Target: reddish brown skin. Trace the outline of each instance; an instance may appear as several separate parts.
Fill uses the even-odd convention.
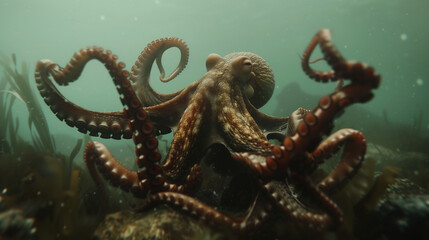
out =
[[[372,90],[378,87],[381,78],[373,69],[359,62],[349,62],[340,54],[332,43],[330,30],[321,29],[314,37],[305,51],[302,60],[303,70],[309,77],[321,82],[351,80],[347,86],[340,85],[335,92],[320,99],[318,106],[311,111],[298,108],[289,118],[279,118],[268,116],[258,111],[253,105],[261,106],[271,97],[270,88],[262,91],[270,96],[261,95],[253,81],[257,79],[270,84],[271,80],[258,72],[261,66],[266,67],[271,75],[271,71],[264,61],[249,53],[231,54],[223,58],[213,54],[208,57],[206,64],[208,72],[201,78],[183,90],[170,94],[159,94],[149,86],[149,75],[152,64],[156,60],[161,73],[161,81],[169,81],[180,73],[186,65],[188,54],[187,46],[179,39],[172,38],[153,41],[142,53],[130,73],[124,69],[126,64],[116,62],[117,56],[96,47],[81,50],[64,69],[49,60],[38,61],[35,76],[41,94],[54,113],[69,125],[96,136],[119,139],[133,137],[135,145],[139,171],[130,170],[117,161],[102,143],[90,142],[85,149],[85,161],[94,180],[102,190],[103,186],[95,165],[107,180],[138,197],[148,197],[147,203],[138,210],[143,210],[160,203],[172,205],[215,226],[227,225],[240,232],[245,232],[258,227],[267,219],[274,208],[279,209],[299,225],[320,231],[337,227],[342,221],[342,212],[328,196],[330,192],[338,189],[357,172],[364,158],[366,143],[362,133],[351,129],[342,129],[322,140],[322,136],[330,133],[335,115],[355,102],[365,103],[373,97]],[[233,152],[232,157],[252,172],[259,181],[260,191],[247,215],[241,218],[231,217],[191,197],[201,178],[198,159],[207,147],[214,143],[223,143]],[[58,91],[49,79],[50,74],[58,84],[67,84],[77,79],[86,63],[93,58],[104,64],[109,72],[118,91],[124,110],[110,113],[102,113],[86,110],[66,100]],[[339,164],[326,178],[317,183],[312,182],[310,175],[318,165],[343,145],[345,149]],[[171,46],[179,47],[182,54],[181,61],[173,74],[166,78],[161,63],[162,53]],[[171,148],[163,162],[159,151],[156,136],[166,129],[176,129]],[[310,68],[310,55],[319,43],[324,58],[333,69],[328,72],[320,72]],[[304,188],[321,208],[317,213],[302,207],[294,193],[294,187]],[[278,130],[289,126],[289,136],[285,137],[281,145],[272,145],[266,138],[262,129],[271,126]],[[209,142],[201,140],[211,138]]]

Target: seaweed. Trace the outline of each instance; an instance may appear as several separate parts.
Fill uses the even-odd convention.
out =
[[[379,203],[383,197],[388,186],[394,183],[396,178],[400,175],[401,169],[393,166],[385,166],[380,176],[377,177],[374,184],[371,189],[364,198],[355,205],[356,212],[362,214],[367,213],[371,210],[375,208]]]
[[[74,166],[73,170],[68,169],[68,164],[73,161],[73,157],[67,157],[62,155],[49,153],[40,153],[30,146],[26,150],[14,155],[8,154],[0,155],[0,189],[6,189],[0,193],[0,201],[6,209],[22,209],[26,216],[34,218],[35,235],[40,239],[77,239],[81,238],[88,239],[92,233],[97,223],[89,209],[95,206],[87,206],[82,204],[82,199],[91,197],[85,194],[84,188],[89,187],[84,184],[89,176],[81,176],[87,173]],[[74,149],[80,149],[79,143]],[[87,190],[94,192],[93,188]],[[66,173],[70,171],[70,176]]]
[[[77,140],[73,149],[67,156],[55,153],[55,143],[50,133],[46,119],[36,96],[30,84],[27,66],[25,62],[18,66],[15,54],[10,57],[0,57],[0,69],[4,70],[0,79],[0,134],[0,189],[5,189],[0,194],[0,203],[7,209],[18,208],[23,210],[27,216],[34,217],[37,239],[74,239],[83,237],[88,238],[95,226],[87,207],[82,205],[80,199],[83,199],[81,172],[74,164],[74,160],[82,148],[82,144],[90,142],[90,137],[86,135],[82,138]],[[25,104],[29,114],[27,122],[30,138],[28,143],[17,134],[22,123],[15,113],[16,102],[21,102]],[[78,221],[79,218],[86,218],[86,222]]]
[[[2,90],[3,93],[8,93],[14,97],[10,99],[7,114],[2,121],[10,122],[12,118],[10,112],[15,98],[21,100],[27,108],[29,113],[28,122],[28,126],[30,130],[32,140],[35,148],[41,151],[47,151],[51,153],[55,151],[55,144],[50,133],[46,119],[38,101],[30,84],[27,65],[23,60],[20,71],[19,72],[15,54],[12,54],[12,64],[8,57],[3,56],[0,62],[0,64],[5,71],[3,79],[9,84],[9,90]],[[11,145],[16,144],[13,138],[17,128],[14,129],[9,126],[9,136],[11,139]],[[4,100],[2,96],[2,107],[4,111]],[[33,133],[33,124],[37,134]]]
[[[73,168],[73,162],[76,156],[79,152],[81,148],[83,141],[83,139],[78,139],[75,145],[68,158],[68,164],[64,164],[65,167],[67,168],[65,172],[67,172],[67,179],[70,180],[71,180]]]
[[[0,154],[8,154],[12,153],[16,154],[20,152],[28,145],[24,143],[22,138],[18,134],[19,126],[19,119],[13,117],[13,106],[16,99],[20,99],[19,96],[15,96],[14,92],[7,89],[6,90],[7,82],[4,77],[2,78],[0,87],[5,90],[0,90],[0,110],[4,113],[0,117]]]
[[[13,126],[13,121],[10,119],[13,119],[11,110],[15,100],[15,98],[11,98],[8,101],[7,94],[11,91],[6,90],[7,82],[4,75],[0,82],[0,89],[6,89],[4,90],[0,90],[0,112],[4,113],[0,115],[0,153],[11,153],[13,150],[10,148],[17,145],[15,143],[11,146],[8,141],[9,140],[11,142],[15,140],[15,135],[10,136],[12,139],[8,138],[7,134],[9,131],[9,129],[14,129],[12,130],[18,129]]]

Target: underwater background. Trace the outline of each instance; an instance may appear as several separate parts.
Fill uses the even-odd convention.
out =
[[[152,83],[155,89],[161,92],[171,92],[185,87],[205,74],[205,59],[211,52],[223,56],[234,51],[250,51],[262,56],[270,65],[275,75],[276,87],[273,99],[261,110],[272,115],[277,104],[274,99],[288,83],[297,82],[305,92],[322,95],[330,92],[334,84],[320,84],[308,79],[301,70],[299,56],[319,28],[332,28],[334,40],[346,58],[361,60],[374,67],[384,78],[374,100],[363,106],[379,116],[385,110],[392,121],[411,125],[415,115],[423,111],[422,130],[429,131],[429,116],[427,104],[429,98],[428,69],[429,15],[429,2],[424,0],[372,0],[282,1],[172,1],[159,0],[153,1],[60,1],[56,0],[48,1],[2,0],[0,8],[0,26],[3,33],[0,39],[1,52],[5,55],[15,53],[18,58],[27,62],[31,71],[39,59],[50,59],[60,64],[66,64],[74,52],[86,47],[95,45],[111,50],[130,68],[146,45],[156,39],[166,37],[180,37],[187,43],[190,49],[190,58],[186,70],[174,81],[164,84],[157,80],[158,72],[154,69]],[[100,111],[114,111],[122,108],[108,74],[100,63],[90,62],[80,80],[60,90],[72,101],[81,106]],[[49,113],[47,117],[55,132],[60,131],[74,132]],[[178,51],[171,49],[165,59],[166,68],[172,69],[178,61]],[[298,99],[285,105],[301,106]]]
[[[276,84],[273,96],[269,102],[260,109],[264,113],[277,116],[286,116],[299,107],[313,109],[320,97],[332,92],[336,83],[322,84],[309,79],[301,69],[300,56],[316,32],[322,28],[331,29],[334,43],[347,59],[361,61],[373,66],[382,77],[381,86],[374,91],[375,96],[370,102],[350,107],[338,122],[338,127],[351,127],[363,132],[367,137],[368,142],[382,146],[394,153],[415,152],[429,155],[429,0],[274,0],[268,1],[246,0],[126,0],[122,1],[108,0],[37,0],[0,0],[0,55],[5,66],[16,67],[20,72],[24,61],[30,89],[39,103],[51,135],[55,152],[68,156],[73,151],[73,158],[69,161],[78,166],[84,166],[82,158],[83,146],[75,143],[84,135],[57,119],[40,97],[34,79],[35,64],[42,59],[50,59],[63,67],[79,49],[94,45],[109,49],[124,62],[128,71],[147,44],[156,39],[167,37],[177,37],[183,39],[190,49],[190,57],[186,68],[177,78],[167,84],[158,80],[158,70],[153,67],[151,83],[154,89],[162,93],[168,93],[182,89],[206,73],[205,59],[211,52],[224,56],[233,52],[245,51],[256,53],[267,61],[274,73]],[[62,94],[75,104],[94,111],[116,111],[122,109],[117,92],[103,65],[92,60],[85,68],[79,80],[65,87],[57,86]],[[8,74],[6,67],[0,67],[1,120],[6,118],[10,107],[13,117],[7,121],[15,124],[12,130],[4,126],[1,141],[11,144],[10,131],[15,131],[21,140],[31,145],[38,130],[30,123],[28,106],[16,96],[5,79]],[[134,161],[132,140],[116,140],[97,139],[121,154],[127,163]],[[429,169],[427,155],[423,155],[419,173],[412,166],[404,165],[396,166],[406,173],[408,167],[423,189],[429,190],[428,178],[422,173],[424,169]],[[180,57],[178,49],[167,50],[163,60],[167,72],[174,69]],[[325,63],[319,62],[311,65],[319,69],[329,69]],[[322,57],[318,48],[311,59]],[[0,165],[3,172],[8,166]],[[70,179],[74,173],[68,172]]]

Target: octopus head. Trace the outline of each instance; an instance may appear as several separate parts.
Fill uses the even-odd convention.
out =
[[[228,61],[220,56],[216,54],[210,54],[207,58],[206,63],[206,67],[208,72],[213,70],[216,71],[221,72],[222,76],[225,77],[225,72],[232,76],[233,81],[238,79],[238,83],[244,88],[245,95],[249,98],[253,96],[254,92],[253,87],[249,83],[250,79],[256,75],[253,72],[253,63],[248,57],[242,56],[235,58],[230,61]]]
[[[244,92],[247,97],[252,104],[257,108],[262,107],[271,97],[273,93],[274,89],[274,77],[272,72],[266,61],[257,55],[252,53],[246,52],[238,52],[236,53],[232,53],[228,55],[224,58],[228,63],[229,61],[231,67],[232,73],[243,85]]]
[[[210,54],[206,60],[206,65],[207,71],[229,68],[234,78],[238,80],[243,89],[244,93],[251,103],[257,108],[262,107],[272,96],[274,89],[274,77],[270,68],[264,59],[257,55],[249,52],[238,52],[229,54],[223,58],[217,54]]]

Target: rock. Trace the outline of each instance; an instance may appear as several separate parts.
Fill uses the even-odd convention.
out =
[[[401,177],[406,178],[417,184],[423,188],[429,191],[429,155],[427,154],[416,152],[410,152],[402,151],[398,149],[395,150],[371,143],[369,143],[367,149],[367,153],[366,158],[373,158],[377,160],[377,169],[380,170],[386,166],[393,166],[401,168]]]
[[[384,199],[381,203],[390,199],[391,200],[404,199],[411,198],[416,196],[425,195],[429,196],[429,192],[418,185],[414,183],[408,179],[404,178],[399,178],[395,180],[394,184],[390,185],[386,190],[384,195]]]
[[[412,239],[416,240],[423,239],[429,239],[429,192],[407,179],[403,178],[397,178],[386,190],[379,204],[365,216],[360,216],[355,233],[361,239],[381,239],[385,240],[402,239]]]
[[[382,239],[429,239],[429,195],[423,195],[404,199],[391,199],[387,200],[376,209],[374,213],[378,215],[379,226],[378,233]]]
[[[24,239],[35,239],[35,234],[36,230],[33,227],[34,220],[30,218],[26,218],[21,210],[17,209],[11,209],[0,213],[0,239],[13,239],[17,240]]]
[[[122,239],[120,240],[133,239],[158,239],[163,240],[196,239],[219,239],[221,236],[215,233],[202,222],[197,220],[194,218],[176,211],[169,207],[161,205],[159,207],[140,213],[135,213],[131,211],[123,211],[107,215],[102,223],[100,224],[95,232],[94,239],[112,240]]]

